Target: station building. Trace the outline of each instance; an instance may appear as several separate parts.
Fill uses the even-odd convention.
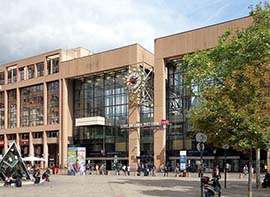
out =
[[[67,167],[67,151],[69,146],[86,147],[86,161],[92,163],[106,163],[107,169],[111,169],[114,162],[129,164],[133,170],[141,164],[154,165],[158,168],[163,164],[169,163],[172,168],[179,162],[179,150],[187,150],[188,166],[196,166],[196,161],[200,160],[195,140],[191,133],[192,129],[187,120],[187,110],[192,106],[194,99],[190,94],[189,90],[183,86],[184,81],[183,72],[177,65],[181,64],[181,59],[184,55],[199,50],[206,50],[215,46],[219,37],[229,28],[247,28],[252,22],[252,17],[243,18],[164,37],[155,39],[155,55],[138,44],[131,45],[98,53],[93,53],[85,48],[78,48],[67,50],[56,50],[35,56],[1,65],[0,72],[0,154],[4,154],[11,142],[16,141],[23,157],[31,155],[45,158],[45,167],[54,164],[61,167]],[[214,159],[222,159],[223,152],[214,153],[211,148],[204,153],[207,165],[211,166]],[[241,155],[232,151],[229,157],[235,171],[239,170]]]

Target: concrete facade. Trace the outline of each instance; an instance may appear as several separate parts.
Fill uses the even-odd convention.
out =
[[[246,28],[253,22],[250,17],[243,18],[186,32],[155,39],[155,55],[145,49],[139,45],[135,44],[120,48],[94,54],[86,49],[80,48],[69,50],[56,50],[21,60],[8,63],[0,66],[0,73],[4,73],[5,82],[1,86],[0,90],[4,95],[4,124],[0,132],[0,140],[5,152],[11,141],[16,140],[18,146],[29,146],[28,155],[35,155],[35,145],[40,145],[42,150],[41,156],[45,159],[45,167],[49,165],[50,160],[49,149],[49,144],[55,144],[58,150],[52,161],[57,162],[62,167],[67,167],[67,151],[68,145],[72,143],[74,125],[73,102],[74,94],[71,80],[81,77],[104,72],[141,65],[153,68],[154,72],[154,122],[159,123],[163,120],[167,120],[166,113],[166,85],[167,73],[166,62],[171,59],[180,58],[184,55],[195,51],[208,49],[215,46],[218,41],[218,37],[224,33],[227,28]],[[43,84],[43,124],[36,126],[22,126],[22,115],[21,110],[23,109],[21,96],[23,88],[34,86],[38,84]],[[166,126],[156,126],[153,133],[154,145],[154,163],[157,168],[166,163]],[[136,169],[138,164],[138,158],[140,155],[140,127],[129,128],[128,162],[132,169]],[[48,111],[48,88],[50,83],[56,81],[59,83],[59,121],[55,123],[49,123],[48,118],[50,115]],[[11,129],[9,125],[10,121],[10,111],[9,97],[10,90],[16,90],[16,126]],[[140,112],[138,106],[130,101],[128,115],[128,124],[135,124],[140,123]],[[48,63],[51,57],[52,61],[55,57],[59,58],[59,67],[56,73],[51,73]],[[39,62],[44,62],[44,76],[38,76],[38,67],[37,66]],[[32,79],[28,75],[33,66],[34,71],[34,75]],[[42,133],[41,137],[35,137],[37,132]],[[23,81],[20,77],[20,73],[23,73]],[[24,140],[21,134],[27,134]],[[9,82],[9,77],[12,81],[15,77],[17,80]],[[54,132],[58,133],[54,137]],[[10,137],[12,135],[17,137]]]

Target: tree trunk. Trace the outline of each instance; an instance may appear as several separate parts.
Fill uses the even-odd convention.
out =
[[[249,154],[249,163],[248,172],[249,170],[248,179],[248,197],[252,197],[252,149],[250,149]]]
[[[256,188],[260,188],[261,183],[260,180],[260,149],[258,149],[260,148],[256,149]]]
[[[267,171],[270,172],[270,149],[267,149]]]

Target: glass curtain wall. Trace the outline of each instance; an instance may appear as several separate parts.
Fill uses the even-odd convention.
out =
[[[8,91],[8,128],[16,128],[17,126],[17,106],[16,95],[17,97],[16,93],[16,89]]]
[[[21,89],[21,126],[23,127],[34,126],[43,125],[44,122],[43,117],[44,116],[43,107],[44,101],[43,97],[44,91],[43,93],[44,88],[42,84],[38,85],[24,88]]]
[[[100,116],[105,117],[105,126],[96,125],[92,126],[76,127],[75,130],[75,143],[87,147],[87,156],[104,156],[125,155],[127,156],[128,152],[128,134],[127,130],[120,130],[120,124],[127,124],[128,120],[128,95],[125,86],[125,76],[127,72],[127,69],[117,71],[95,75],[75,80],[74,85],[75,90],[74,91],[76,96],[74,99],[74,110],[75,118],[90,117]]]
[[[173,156],[179,156],[179,150],[188,150],[192,149],[192,145],[190,136],[191,130],[188,124],[187,117],[187,111],[191,106],[191,102],[192,98],[189,89],[185,87],[185,83],[184,74],[183,70],[180,68],[181,60],[177,61],[174,61],[167,64],[168,75],[168,79],[166,85],[166,110],[167,118],[170,123],[167,127],[167,133],[166,131],[167,139],[167,153],[168,157]]]
[[[56,82],[52,82],[48,83],[48,102],[47,100],[48,106],[47,110],[48,112],[48,124],[59,124],[59,81],[54,81]]]
[[[140,128],[140,149],[141,163],[143,163],[151,166],[153,164],[154,146],[154,139],[153,134],[154,128],[152,127],[144,127]],[[140,121],[141,123],[154,122],[154,113],[153,102],[149,100],[146,101],[148,102],[142,102],[140,106]],[[153,73],[151,73],[148,78],[145,84],[145,88],[147,91],[151,96],[153,98],[154,87],[153,82],[154,84],[154,78]],[[145,70],[145,72],[150,72],[147,70]],[[143,100],[145,99],[144,97]]]

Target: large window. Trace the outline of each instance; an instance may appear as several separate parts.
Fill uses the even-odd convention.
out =
[[[0,72],[0,85],[4,85],[5,83],[5,72]]]
[[[21,81],[25,79],[25,76],[24,67],[20,67],[22,68],[19,68],[20,79]]]
[[[17,81],[17,66],[15,65],[16,66],[12,66],[7,68],[8,76],[8,83],[13,83]]]
[[[58,55],[48,56],[47,59],[47,66],[48,74],[58,73],[59,71],[59,55],[57,54]]]
[[[33,126],[43,125],[43,102],[44,104],[43,97],[43,83],[39,85],[33,86],[21,89],[21,125],[22,127]]]
[[[100,116],[105,117],[105,126],[95,126],[75,127],[75,143],[84,144],[87,148],[87,156],[100,156],[104,153],[109,157],[114,157],[115,154],[125,156],[128,154],[128,130],[120,129],[120,125],[128,123],[128,97],[127,90],[125,87],[125,77],[127,72],[127,68],[122,70],[86,77],[80,79],[76,79],[74,83],[74,106],[74,110],[75,118],[89,117]]]
[[[48,118],[48,124],[58,124],[59,122],[59,81],[55,81],[55,82],[48,83]]]
[[[110,125],[110,126],[123,124],[127,124],[128,108],[128,96],[124,81],[127,70],[121,70],[123,71],[112,72],[101,75],[97,75],[79,79],[75,80],[75,106],[75,117],[78,118],[85,117],[102,116],[106,118],[106,125]]]
[[[4,92],[0,92],[0,129],[4,129],[4,117],[5,105]]]
[[[168,74],[168,78],[166,86],[167,88],[166,92],[167,118],[171,124],[167,126],[167,145],[168,155],[178,155],[180,150],[191,149],[190,127],[189,127],[187,119],[187,111],[191,106],[191,97],[190,90],[185,86],[184,71],[178,66],[181,64],[181,60],[175,62],[171,62],[167,64]]]
[[[27,67],[28,71],[28,79],[31,79],[35,77],[35,69],[34,65],[30,65]]]
[[[37,70],[37,77],[43,76],[44,74],[44,62],[41,62],[36,64]]]
[[[17,105],[16,101],[17,103],[16,96],[16,89],[8,91],[8,128],[16,128],[17,124]]]

